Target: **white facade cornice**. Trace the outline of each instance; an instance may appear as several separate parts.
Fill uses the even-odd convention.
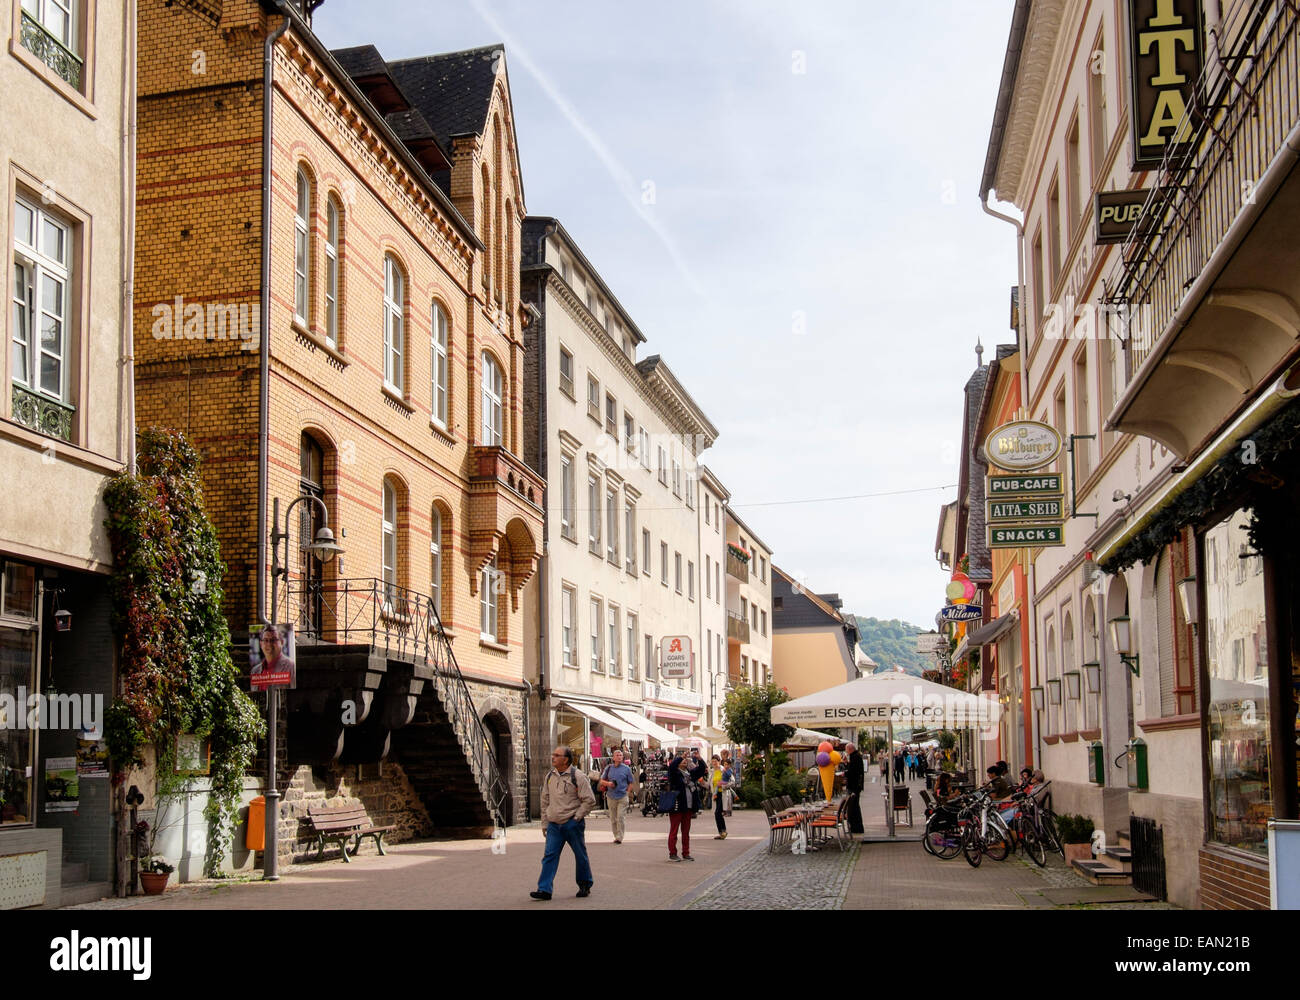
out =
[[[1049,89],[1058,42],[1066,8],[1065,0],[1041,0],[1032,4],[1016,76],[1015,87],[995,175],[995,197],[1000,201],[1010,202],[1023,209],[1023,186],[1033,150],[1044,100],[1056,93]]]
[[[587,333],[590,339],[609,361],[617,365],[620,371],[642,400],[654,408],[662,420],[677,432],[686,435],[693,435],[698,432],[698,425],[672,393],[661,388],[663,383],[648,379],[638,370],[635,364],[578,298],[565,280],[552,268],[547,275],[547,289],[552,291],[572,320]]]

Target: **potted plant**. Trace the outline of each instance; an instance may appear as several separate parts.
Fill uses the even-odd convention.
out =
[[[1092,860],[1092,847],[1091,840],[1095,827],[1093,820],[1085,815],[1067,813],[1056,817],[1057,828],[1063,845],[1067,864],[1077,861]]]
[[[143,860],[139,876],[142,887],[147,895],[159,895],[165,891],[170,876],[175,867],[156,857],[151,857]]]

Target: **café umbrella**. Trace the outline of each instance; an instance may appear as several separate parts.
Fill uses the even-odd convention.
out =
[[[894,727],[963,729],[995,726],[998,721],[999,706],[997,702],[904,673],[886,672],[865,677],[777,705],[770,710],[772,723],[811,728],[822,726],[841,727],[888,727],[888,746],[893,746]],[[888,826],[890,838],[894,837],[892,768],[888,768]]]

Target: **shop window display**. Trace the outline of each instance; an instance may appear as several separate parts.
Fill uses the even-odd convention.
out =
[[[1261,854],[1267,853],[1267,821],[1274,813],[1270,784],[1271,751],[1264,579],[1261,556],[1250,549],[1247,539],[1250,510],[1241,510],[1208,530],[1204,537],[1206,670],[1209,687],[1207,727],[1209,739],[1208,782],[1210,841]]]
[[[33,730],[26,726],[27,705],[19,696],[39,692],[36,651],[37,635],[34,567],[6,561],[0,584],[0,826],[33,823],[33,776],[35,772],[35,743]]]

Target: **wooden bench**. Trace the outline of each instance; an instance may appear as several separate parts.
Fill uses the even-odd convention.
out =
[[[393,825],[383,826],[372,826],[363,806],[309,806],[308,815],[317,839],[318,860],[323,860],[326,841],[336,842],[341,849],[343,862],[350,863],[350,855],[357,855],[364,837],[372,837],[380,855],[387,855],[382,841],[383,834],[394,829]],[[354,841],[350,852],[347,844],[349,840]]]

